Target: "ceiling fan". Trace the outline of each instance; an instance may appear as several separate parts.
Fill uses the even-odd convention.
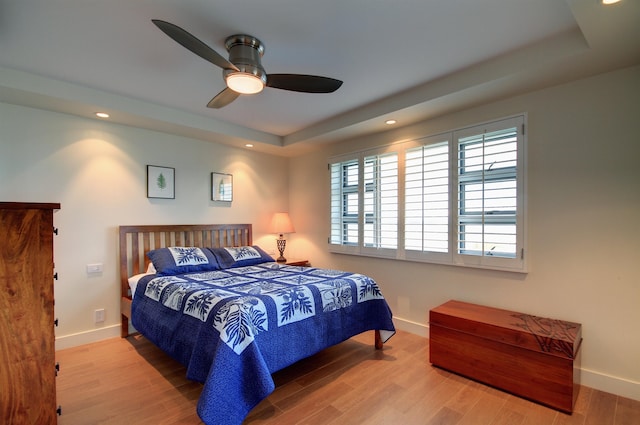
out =
[[[227,105],[243,94],[251,94],[260,92],[265,86],[285,90],[309,93],[330,93],[335,91],[342,85],[342,81],[327,77],[299,74],[267,74],[261,64],[261,58],[264,53],[264,45],[255,37],[243,34],[232,35],[226,39],[225,46],[229,54],[229,60],[226,59],[200,40],[185,30],[169,22],[153,19],[153,23],[168,36],[181,45],[202,58],[223,69],[223,74],[227,87],[219,93],[206,105],[210,108],[221,108]]]

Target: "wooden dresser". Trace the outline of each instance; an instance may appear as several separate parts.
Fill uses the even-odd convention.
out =
[[[0,424],[57,424],[54,314],[53,214],[61,205],[50,203],[16,203],[0,202]]]

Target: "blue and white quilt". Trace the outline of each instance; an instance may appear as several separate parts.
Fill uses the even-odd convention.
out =
[[[384,342],[395,333],[391,312],[376,283],[367,276],[333,270],[264,263],[258,265],[167,276],[151,275],[141,279],[137,286],[132,306],[132,324],[142,334],[187,367],[187,378],[205,383],[196,410],[205,424],[241,424],[248,412],[275,389],[271,374],[297,361],[367,330],[380,330]]]

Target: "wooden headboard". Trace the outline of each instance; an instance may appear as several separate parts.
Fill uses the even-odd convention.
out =
[[[131,316],[131,296],[128,281],[129,277],[146,271],[149,262],[146,253],[154,249],[173,246],[224,247],[252,245],[252,224],[211,224],[207,225],[153,225],[119,226],[119,247],[121,290],[121,313],[122,317],[121,332],[122,338],[129,335],[129,320]]]

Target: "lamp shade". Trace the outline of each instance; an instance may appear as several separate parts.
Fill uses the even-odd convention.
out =
[[[275,214],[274,215],[271,223],[270,230],[271,233],[281,234],[290,233],[296,233],[294,228],[289,217],[288,213],[284,212],[280,212]]]

